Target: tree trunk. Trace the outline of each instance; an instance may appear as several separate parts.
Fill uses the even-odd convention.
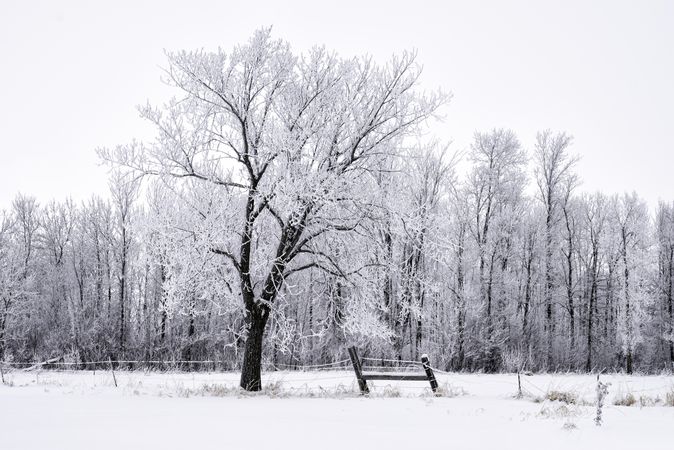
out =
[[[632,314],[630,302],[630,274],[628,262],[627,247],[627,239],[625,230],[623,229],[622,235],[623,241],[623,250],[624,278],[625,312],[625,320],[626,334],[625,338],[626,342],[626,370],[628,374],[632,374],[633,370],[633,355],[632,346],[633,342],[632,321]]]
[[[587,351],[586,368],[586,372],[591,372],[592,368],[592,320],[593,320],[592,316],[593,308],[592,299],[592,295],[590,295],[590,301],[588,311],[588,321],[587,344]]]
[[[457,263],[457,272],[455,298],[457,313],[457,358],[454,366],[455,370],[459,370],[463,369],[465,354],[465,310],[464,287],[464,241],[466,226],[462,223],[460,227],[458,238]]]
[[[553,216],[552,218],[553,210],[551,186],[548,186],[548,190],[546,210],[545,235],[545,259],[544,263],[545,277],[544,298],[545,296],[545,324],[544,328],[547,336],[546,369],[551,370],[554,364],[553,349],[554,331],[553,304],[552,299],[553,285],[552,262],[552,248]]]
[[[524,303],[522,306],[522,311],[523,315],[522,320],[522,335],[526,349],[530,349],[531,336],[529,322],[529,314],[532,291],[532,285],[534,256],[535,238],[530,233],[527,237],[527,242],[525,248],[525,271],[526,277],[524,293]]]
[[[569,322],[570,328],[569,333],[570,339],[570,343],[569,347],[571,356],[575,351],[575,311],[573,285],[573,253],[572,255],[573,248],[571,239],[569,239],[567,261],[567,299],[569,311]]]
[[[667,327],[670,334],[674,333],[674,329],[672,327],[674,324],[674,314],[672,314],[672,300],[674,297],[674,291],[672,283],[672,277],[674,274],[674,247],[670,247],[667,263],[668,274],[667,279],[667,311],[669,315],[669,326]],[[674,366],[674,343],[670,339],[669,344],[669,362],[673,368]]]
[[[587,326],[587,360],[585,366],[585,370],[589,373],[592,369],[592,317],[596,307],[597,285],[597,265],[598,251],[595,246],[592,255],[592,263],[590,275],[590,300],[588,305]]]
[[[261,369],[262,347],[264,331],[268,316],[268,312],[258,307],[253,307],[249,314],[248,333],[246,341],[241,375],[240,386],[247,391],[261,391]]]
[[[127,252],[128,247],[126,230],[125,225],[122,230],[122,248],[121,261],[119,285],[120,317],[119,318],[120,322],[119,327],[119,349],[120,355],[123,359],[125,352],[125,339],[126,331],[125,326],[126,318],[125,314],[126,292]]]
[[[1,319],[0,320],[0,364],[4,360],[5,352],[5,334],[7,319],[7,306],[5,306],[5,310]]]

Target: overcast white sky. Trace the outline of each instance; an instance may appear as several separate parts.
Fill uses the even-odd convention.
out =
[[[247,39],[256,28],[272,25],[276,36],[289,40],[298,51],[320,43],[345,55],[368,53],[382,61],[395,52],[416,47],[424,67],[423,84],[429,88],[441,87],[454,95],[443,124],[434,131],[440,137],[453,140],[456,149],[468,148],[474,130],[511,127],[529,149],[538,129],[566,130],[576,138],[572,149],[583,157],[578,167],[585,191],[602,190],[609,193],[635,190],[654,206],[658,199],[674,200],[674,136],[674,1],[390,1],[235,1],[116,1],[104,2],[0,0],[0,209],[7,206],[18,191],[34,195],[41,201],[69,196],[80,201],[92,193],[107,194],[106,171],[99,166],[94,149],[150,136],[134,107],[149,100],[162,100],[170,91],[159,82],[164,61],[163,49],[228,48]]]

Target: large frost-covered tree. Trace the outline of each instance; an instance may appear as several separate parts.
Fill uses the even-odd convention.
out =
[[[209,250],[227,260],[237,278],[237,287],[232,286],[231,296],[239,298],[246,310],[246,345],[243,359],[241,387],[259,391],[263,336],[271,309],[287,277],[303,269],[318,268],[342,277],[359,269],[341,266],[333,253],[319,244],[329,235],[354,231],[375,206],[367,195],[372,171],[399,152],[405,137],[416,132],[447,98],[440,93],[425,94],[416,88],[420,71],[413,53],[405,53],[380,66],[367,57],[345,59],[323,48],[314,48],[306,54],[295,55],[286,42],[273,39],[269,30],[260,30],[246,44],[235,47],[230,53],[198,51],[169,54],[168,79],[179,95],[162,108],[145,107],[142,114],[157,127],[158,137],[153,143],[126,145],[111,151],[101,150],[103,157],[140,174],[168,178],[174,189],[185,191],[185,183],[196,181],[207,184],[228,207],[222,223],[209,223]],[[174,179],[186,181],[179,186]]]

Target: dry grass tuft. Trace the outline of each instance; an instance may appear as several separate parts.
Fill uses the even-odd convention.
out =
[[[628,393],[622,396],[617,396],[614,400],[614,405],[619,406],[626,406],[628,407],[633,406],[637,404],[637,400],[633,394],[632,393]]]
[[[567,431],[571,431],[577,429],[577,425],[573,422],[569,421],[567,421],[563,424],[562,428]]]
[[[444,383],[438,387],[436,392],[436,396],[452,398],[467,395],[467,393],[462,387],[453,385],[449,383]]]
[[[667,406],[674,407],[674,388],[669,391],[671,392],[667,392],[665,398],[665,405]]]
[[[578,403],[578,397],[575,392],[551,390],[545,394],[545,399],[551,401],[556,401],[561,402],[567,404],[572,404],[574,405]]]

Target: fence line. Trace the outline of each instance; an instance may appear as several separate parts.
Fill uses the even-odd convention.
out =
[[[106,371],[110,368],[111,360],[102,360],[81,362],[48,360],[41,362],[20,362],[0,361],[0,367],[25,371],[35,369],[39,370],[44,367],[74,367],[97,366]],[[293,371],[318,372],[326,372],[338,370],[350,370],[349,358],[327,363],[313,364],[291,364],[264,362],[262,364],[277,370],[289,369]],[[363,357],[362,360],[372,363],[394,363],[399,365],[394,366],[367,364],[363,369],[394,370],[409,372],[417,368],[422,364],[418,361]],[[167,366],[208,364],[221,365],[229,364],[229,362],[214,360],[150,360],[120,360],[112,361],[114,365],[127,364],[150,364]],[[666,391],[674,389],[674,382],[653,387],[638,389],[632,389],[629,385],[636,382],[632,380],[615,380],[621,392],[634,394],[658,391]],[[430,366],[434,372],[441,374],[460,384],[477,385],[483,384],[483,380],[475,379],[468,379],[455,372],[451,372]],[[316,376],[308,378],[290,378],[286,380],[282,376],[280,380],[294,383],[317,381],[336,380],[351,378],[351,374],[333,376]],[[530,394],[534,391],[544,395],[548,393],[551,388],[541,388],[526,377],[521,377],[522,387]],[[488,382],[508,385],[513,387],[513,392],[517,392],[517,380],[509,381],[492,378]],[[404,389],[425,389],[425,387],[400,385],[396,387]],[[574,391],[589,384],[583,382],[575,384]]]
[[[349,359],[344,359],[339,361],[329,363],[317,364],[300,365],[294,364],[272,363],[272,367],[284,367],[298,369],[324,368],[328,368],[336,366],[342,366],[347,367],[346,365],[349,361]]]
[[[220,364],[225,365],[230,363],[229,361],[207,360],[111,360],[99,360],[95,361],[86,361],[82,362],[62,361],[24,362],[20,362],[0,361],[0,365],[11,368],[17,366],[21,367],[62,366],[88,366],[103,365],[108,366],[111,362],[114,364],[161,364],[166,365],[189,364]],[[333,367],[340,368],[349,368],[346,364],[350,360],[346,359],[329,363],[319,364],[310,364],[304,365],[294,364],[270,363],[262,362],[263,366],[268,364],[275,368],[283,367],[291,369],[301,370],[312,369],[329,369]]]
[[[56,365],[68,365],[72,366],[83,365],[90,365],[109,364],[111,360],[103,360],[99,361],[74,362],[64,361],[54,361],[32,362],[14,362],[0,361],[0,364],[11,367],[12,366],[33,366]],[[169,364],[217,364],[219,363],[223,365],[224,361],[206,360],[112,360],[113,363],[120,364],[140,363],[155,364],[162,364],[160,363]]]

